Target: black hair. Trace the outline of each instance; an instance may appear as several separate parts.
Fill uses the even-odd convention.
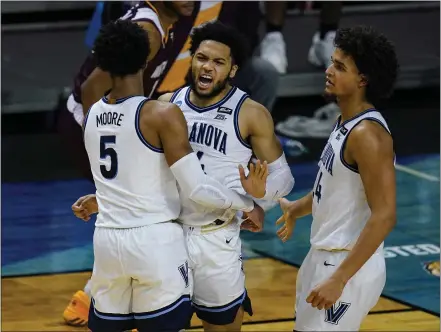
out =
[[[141,69],[145,67],[148,56],[150,51],[150,47],[147,34],[139,25],[129,20],[118,20],[109,23],[102,27],[98,36],[95,41],[93,51],[98,67],[104,71],[109,72],[112,77],[122,77],[135,74]]]
[[[358,26],[350,28],[342,28],[337,31],[334,42],[335,46],[351,57],[360,73],[365,76],[367,80],[366,93],[366,99],[373,104],[387,98],[392,94],[397,77],[399,68],[395,47],[388,38],[371,27],[365,26]]]
[[[247,41],[243,35],[233,27],[224,24],[219,21],[213,21],[204,24],[198,27],[194,28],[191,34],[191,44],[190,51],[191,55],[194,55],[199,46],[203,41],[210,40],[224,44],[230,48],[232,59],[234,64],[240,67],[244,63],[248,56],[248,50],[249,46]]]

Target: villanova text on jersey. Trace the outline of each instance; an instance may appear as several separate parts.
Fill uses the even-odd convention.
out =
[[[221,129],[217,128],[210,124],[194,122],[189,137],[190,143],[194,143],[203,144],[220,152],[226,155],[226,144],[228,136],[227,133],[223,132]]]
[[[329,142],[328,142],[324,149],[320,158],[320,161],[325,168],[332,177],[333,173],[333,167],[335,155],[335,153],[331,143]]]

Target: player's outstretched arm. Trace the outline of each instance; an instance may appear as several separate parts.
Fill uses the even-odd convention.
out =
[[[311,214],[312,210],[312,192],[310,192],[300,199],[295,201],[291,202],[284,198],[279,199],[281,209],[283,213],[281,217],[276,221],[276,225],[282,225],[277,232],[277,236],[285,243],[292,235],[295,225],[297,219],[307,215]]]
[[[371,121],[363,121],[353,129],[347,140],[347,152],[357,165],[366,194],[368,204],[371,210],[371,215],[352,250],[334,273],[334,277],[339,279],[346,283],[366,262],[372,256],[394,227],[396,223],[396,188],[393,143],[391,135],[380,125]]]
[[[248,212],[254,210],[254,203],[250,198],[240,195],[233,191],[227,188],[217,181],[207,176],[203,171],[196,155],[192,149],[188,140],[188,131],[187,124],[181,110],[176,105],[169,103],[152,101],[145,104],[141,114],[141,130],[143,135],[154,128],[158,134],[167,162],[170,168],[181,188],[182,193],[197,203],[211,208],[232,209]],[[148,117],[143,115],[145,114],[152,114]],[[154,110],[148,108],[155,107]]]
[[[104,94],[112,88],[112,81],[109,73],[104,71],[99,68],[95,68],[93,72],[89,76],[83,83],[81,87],[81,97],[84,116],[88,112],[89,108],[97,101],[104,96]],[[149,22],[144,22],[137,22],[146,32],[146,36],[149,40],[150,51],[148,59],[146,59],[147,62],[151,60],[157,53],[161,45],[161,36],[159,32],[153,24]]]
[[[259,160],[267,161],[269,174],[267,180],[266,193],[262,199],[266,201],[276,201],[290,193],[294,185],[294,179],[279,141],[274,131],[274,125],[272,117],[269,111],[262,105],[250,99],[246,99],[239,114],[239,122],[241,133],[250,139],[250,143],[254,153]]]

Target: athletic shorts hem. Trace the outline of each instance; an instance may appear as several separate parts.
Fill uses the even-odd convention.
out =
[[[225,305],[215,307],[211,307],[199,305],[192,303],[197,316],[202,320],[210,324],[215,325],[227,325],[233,323],[236,317],[238,311],[240,307],[243,307],[245,312],[246,312],[252,317],[253,313],[251,302],[246,290],[239,297],[229,303]]]

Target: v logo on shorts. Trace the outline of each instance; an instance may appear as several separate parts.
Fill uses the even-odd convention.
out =
[[[189,285],[189,281],[188,266],[188,261],[186,261],[185,264],[182,265],[178,267],[178,269],[181,275],[184,280],[186,287],[186,289]]]
[[[330,309],[326,310],[325,315],[325,322],[327,322],[334,325],[338,325],[338,323],[343,316],[351,305],[350,303],[342,302],[340,302],[338,306],[335,303]]]

